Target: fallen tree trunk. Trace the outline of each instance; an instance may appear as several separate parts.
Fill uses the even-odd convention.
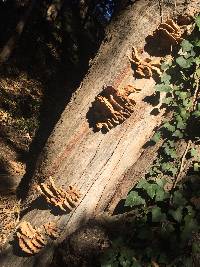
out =
[[[144,146],[162,120],[162,111],[156,115],[152,112],[156,107],[147,102],[145,97],[153,95],[155,82],[152,78],[135,80],[127,56],[130,52],[132,45],[143,49],[145,42],[145,37],[153,31],[161,21],[161,10],[158,0],[151,1],[141,0],[130,7],[109,26],[108,31],[109,41],[103,43],[87,75],[63,113],[48,141],[38,161],[37,166],[24,207],[22,221],[26,220],[36,227],[51,221],[55,222],[60,230],[60,237],[52,244],[48,244],[40,253],[30,257],[22,256],[18,247],[14,242],[6,245],[0,257],[1,266],[47,266],[53,256],[53,245],[60,242],[82,225],[92,218],[107,210],[112,214],[112,212],[120,198],[124,197],[135,183],[145,172],[155,156],[155,152],[158,147],[150,148],[145,150]],[[106,133],[94,131],[88,113],[97,95],[102,92],[103,85],[111,85],[116,88],[122,88],[130,83],[142,90],[133,96],[136,102],[132,115],[121,124]],[[76,186],[82,193],[81,200],[78,206],[69,213],[56,213],[42,201],[36,188],[42,182],[48,180],[49,176],[53,176],[57,186]],[[166,17],[173,11],[173,5],[162,10],[162,19]],[[161,103],[157,103],[157,109]]]

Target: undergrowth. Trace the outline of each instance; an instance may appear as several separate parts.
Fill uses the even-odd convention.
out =
[[[151,140],[155,143],[162,139],[163,143],[156,160],[147,175],[139,181],[137,185],[129,193],[125,202],[125,207],[130,209],[135,215],[135,219],[129,223],[125,232],[112,236],[112,247],[101,259],[101,267],[121,266],[125,267],[132,266],[136,267],[143,266],[151,266],[155,267],[164,266],[200,266],[200,260],[197,264],[194,260],[200,257],[200,238],[194,238],[195,234],[200,230],[200,217],[199,213],[200,205],[200,179],[199,175],[200,167],[200,155],[199,151],[200,131],[200,101],[198,97],[199,91],[200,65],[200,16],[197,15],[195,28],[193,32],[187,40],[183,40],[180,46],[180,49],[176,57],[167,59],[161,66],[163,73],[160,80],[160,83],[155,86],[155,90],[166,95],[163,105],[168,113],[173,115],[169,119],[164,122],[159,130]],[[190,163],[188,169],[187,176],[184,172],[188,161]],[[178,151],[178,145],[183,142],[184,148]],[[181,178],[184,178],[182,182],[178,183]]]

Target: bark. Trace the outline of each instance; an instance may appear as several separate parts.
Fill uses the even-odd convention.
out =
[[[154,130],[160,123],[162,119],[162,112],[155,115],[152,111],[156,108],[144,98],[153,94],[154,79],[144,79],[134,80],[127,56],[130,52],[132,45],[143,49],[145,42],[145,37],[153,31],[161,21],[159,0],[139,0],[125,10],[109,27],[107,33],[107,40],[102,45],[87,75],[61,116],[46,144],[45,148],[40,156],[24,206],[23,216],[21,220],[29,221],[35,227],[53,220],[61,230],[59,238],[53,243],[46,246],[40,253],[30,257],[22,256],[15,242],[7,243],[1,255],[0,265],[5,267],[14,266],[48,266],[53,254],[53,246],[60,242],[89,220],[94,218],[106,210],[112,213],[119,199],[125,196],[137,180],[144,174],[155,155],[157,147],[146,149],[145,145],[153,134]],[[121,124],[105,134],[101,132],[94,132],[90,122],[87,117],[88,111],[96,97],[102,90],[104,85],[122,86],[132,83],[138,88],[142,88],[141,92],[135,95],[136,104],[134,113]],[[39,183],[46,180],[50,175],[54,176],[56,185],[65,186],[74,185],[81,191],[82,195],[80,204],[68,214],[57,214],[42,201],[36,188]],[[166,19],[173,10],[173,4],[162,9],[162,18]]]

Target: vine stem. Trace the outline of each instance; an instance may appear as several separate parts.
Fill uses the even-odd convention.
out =
[[[199,80],[197,77],[196,82],[196,87],[193,99],[192,104],[192,110],[194,111],[196,107],[197,103],[197,98],[199,90]]]
[[[185,162],[186,156],[188,152],[189,148],[190,149],[192,142],[190,139],[187,143],[187,145],[181,160],[181,164],[179,170],[179,171],[173,184],[172,190],[173,189],[174,189],[179,181],[183,171],[185,167]],[[197,98],[199,90],[199,80],[198,78],[194,79],[196,80],[196,86],[192,102],[192,106],[191,111],[194,111],[196,108],[197,102]]]
[[[186,148],[182,157],[180,166],[179,171],[177,175],[173,184],[172,190],[173,189],[174,189],[179,181],[182,173],[185,167],[185,162],[186,156],[188,152],[188,151],[190,148],[192,142],[190,139],[187,144]]]

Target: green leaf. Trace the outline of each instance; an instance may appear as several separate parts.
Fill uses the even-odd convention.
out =
[[[163,84],[159,84],[155,85],[154,89],[155,87],[155,91],[162,92],[169,92],[173,90],[171,86]]]
[[[162,126],[171,132],[174,132],[175,130],[175,126],[170,124],[171,123],[167,122]]]
[[[170,84],[171,76],[166,73],[162,73],[164,74],[161,76],[161,82],[168,85]]]
[[[196,164],[195,162],[193,167],[195,172],[198,172],[200,169],[200,164],[196,162]]]
[[[190,151],[191,156],[193,157],[197,157],[198,155],[198,151],[196,149],[192,148]]]
[[[168,105],[172,104],[174,101],[175,100],[171,97],[167,97],[163,100],[163,104],[164,103]]]
[[[149,184],[149,185],[146,189],[146,191],[149,197],[152,199],[155,197],[157,189],[158,189],[158,185],[156,184]]]
[[[199,228],[199,226],[197,220],[189,215],[186,215],[184,219],[185,223],[184,226],[180,229],[182,230],[181,237],[183,241],[185,241],[191,237],[193,231],[197,231]]]
[[[162,213],[161,208],[156,206],[157,207],[152,208],[152,222],[161,222],[166,220],[166,214],[164,213]]]
[[[136,186],[136,188],[146,189],[145,190],[148,188],[149,184],[147,180],[143,178],[143,180],[142,178]]]
[[[197,243],[193,243],[192,246],[192,253],[197,254],[199,254],[200,256],[200,244],[198,241]]]
[[[190,108],[192,105],[192,101],[189,99],[185,99],[184,101],[183,99],[183,104],[186,108]]]
[[[185,99],[188,97],[187,92],[180,92],[179,94],[179,98],[184,100]]]
[[[200,31],[200,15],[196,17],[195,22],[197,26],[199,29]]]
[[[193,45],[187,40],[183,40],[181,44],[181,45],[183,52],[191,51],[193,47]]]
[[[161,136],[161,134],[162,133],[158,132],[156,133],[155,133],[151,140],[155,142],[156,143],[160,140]]]
[[[196,79],[199,78],[200,78],[200,68],[199,68],[197,69],[196,69],[195,73]]]
[[[196,213],[195,215],[195,211],[192,206],[189,205],[187,206],[186,207],[188,213],[191,217],[195,217]]]
[[[161,167],[163,171],[170,172],[174,175],[176,174],[178,170],[177,167],[175,167],[173,163],[167,162],[165,162],[161,164]]]
[[[176,130],[173,134],[174,137],[183,138],[183,134],[180,130]]]
[[[131,191],[128,195],[125,202],[125,206],[129,206],[131,207],[139,205],[145,205],[146,203],[144,199],[140,196],[139,195],[136,191]]]
[[[182,213],[183,209],[184,208],[180,207],[175,210],[169,210],[169,213],[174,219],[175,220],[178,222],[181,222],[183,214]]]
[[[200,111],[195,111],[192,113],[195,117],[199,118],[197,117],[200,117]]]
[[[182,68],[186,68],[186,69],[190,67],[191,66],[194,59],[192,58],[186,59],[182,56],[181,56],[176,59],[176,63]]]
[[[180,121],[178,121],[177,126],[178,129],[184,130],[186,127],[186,123],[182,120]]]
[[[169,141],[168,143],[166,143],[163,145],[165,153],[169,156],[174,159],[177,158],[176,150],[172,147],[174,146],[168,146],[170,145]]]
[[[175,207],[177,207],[184,206],[187,202],[185,198],[184,197],[181,192],[177,191],[175,191],[173,195],[173,203]]]
[[[132,260],[132,258],[133,260],[135,255],[134,250],[132,250],[126,247],[127,248],[121,249],[120,253],[119,262],[122,265],[120,266],[127,267],[131,266]],[[136,261],[137,264],[137,262],[135,259],[134,262]]]
[[[169,198],[169,193],[164,191],[162,188],[160,188],[156,191],[155,200],[156,201],[162,201],[168,198]]]
[[[167,182],[165,178],[156,178],[155,180],[156,184],[160,186],[161,188],[165,188],[164,187]]]
[[[171,61],[170,63],[166,62],[163,62],[161,65],[161,70],[166,71],[170,66]]]
[[[114,249],[109,249],[100,259],[101,263],[101,267],[118,267],[118,261],[115,261],[118,259],[116,259],[118,255],[118,252],[113,250]]]

